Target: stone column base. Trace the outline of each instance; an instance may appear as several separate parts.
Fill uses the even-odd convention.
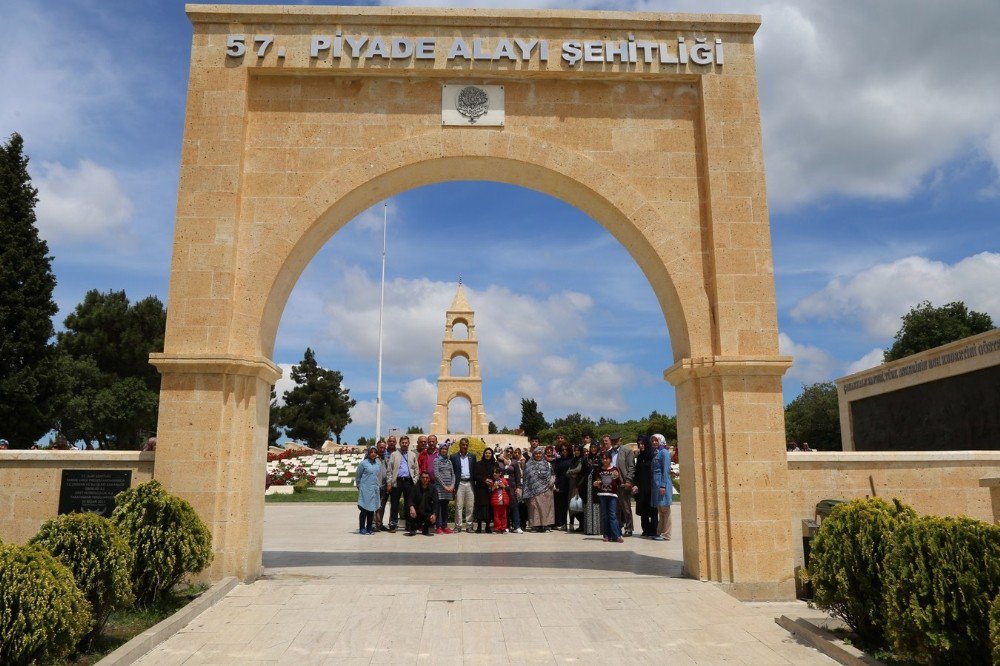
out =
[[[200,578],[214,582],[231,575],[245,582],[257,578],[262,571],[262,535],[270,388],[281,375],[280,369],[268,359],[223,355],[164,354],[151,354],[151,361],[162,375],[154,476],[170,492],[188,500],[212,533],[213,562]]]
[[[714,357],[682,359],[663,374],[677,389],[679,462],[681,467],[682,527],[685,572],[693,577],[718,583],[737,598],[748,600],[794,599],[790,516],[785,445],[781,376],[791,364],[790,357]]]

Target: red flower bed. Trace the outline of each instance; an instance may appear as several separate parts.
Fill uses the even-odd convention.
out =
[[[267,457],[267,461],[270,462],[281,461],[309,455],[315,455],[317,452],[311,449],[286,449],[279,453],[268,452]]]
[[[310,473],[305,467],[300,465],[294,467],[282,462],[276,469],[267,473],[265,487],[278,486],[293,485],[298,481],[302,479],[308,479],[309,485],[315,485],[316,476]]]

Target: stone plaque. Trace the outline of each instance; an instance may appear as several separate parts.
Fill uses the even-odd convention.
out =
[[[504,87],[500,85],[454,85],[448,84],[443,86],[442,97],[442,124],[446,126],[465,126],[469,127],[486,126],[503,126],[505,121],[504,104]]]
[[[115,495],[129,488],[131,484],[131,470],[63,470],[59,498],[58,515],[76,512],[89,512],[96,513],[109,518],[115,506],[114,501]]]

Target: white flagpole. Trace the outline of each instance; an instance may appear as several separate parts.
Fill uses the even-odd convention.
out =
[[[383,322],[385,283],[386,260],[387,230],[387,200],[384,205],[382,260],[381,275],[381,287],[379,317],[378,348],[377,386],[375,437],[377,443],[381,433],[382,389],[383,334]]]

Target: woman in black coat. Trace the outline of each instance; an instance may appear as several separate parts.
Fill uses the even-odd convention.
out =
[[[553,464],[556,480],[556,484],[554,496],[555,518],[555,529],[565,530],[567,524],[570,493],[570,481],[568,473],[573,463],[569,446],[564,444],[560,448],[558,452],[559,456]]]
[[[638,450],[635,465],[634,485],[637,489],[636,500],[636,511],[640,517],[642,529],[641,537],[653,537],[657,535],[658,517],[657,509],[651,506],[652,468],[653,452],[646,437],[642,436],[637,438]]]
[[[477,524],[476,532],[481,534],[484,521],[486,525],[486,532],[491,534],[492,509],[490,501],[490,497],[493,485],[493,472],[497,465],[494,459],[494,453],[492,449],[487,447],[483,453],[483,458],[476,462],[474,470],[474,519]]]
[[[601,513],[596,491],[593,484],[601,467],[601,457],[598,444],[592,442],[583,465],[584,472],[581,476],[580,494],[584,499],[584,532],[588,535],[597,535],[602,534]]]

